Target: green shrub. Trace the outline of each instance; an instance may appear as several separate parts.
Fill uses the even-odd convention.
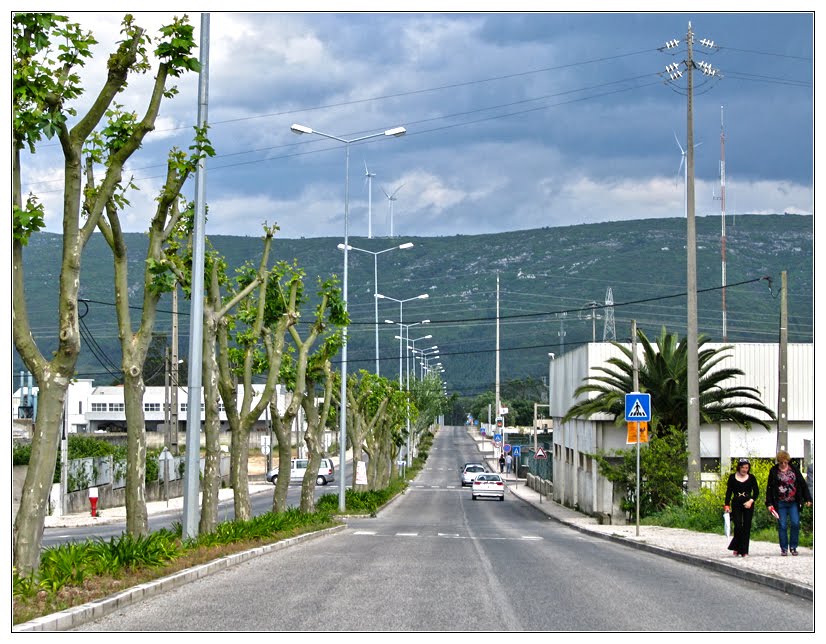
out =
[[[640,446],[640,516],[644,517],[656,512],[680,505],[684,498],[683,482],[687,457],[685,433],[673,427],[669,427],[656,436],[649,434],[649,444]],[[628,449],[614,450],[609,454],[599,453],[595,456],[602,475],[625,490],[625,496],[622,506],[626,512],[631,513],[636,509],[637,453],[636,446]]]
[[[31,444],[15,443],[13,445],[12,456],[13,454],[13,465],[16,466],[29,464],[31,453]]]

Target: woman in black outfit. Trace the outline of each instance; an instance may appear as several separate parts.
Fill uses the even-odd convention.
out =
[[[754,510],[754,504],[760,494],[756,477],[750,473],[750,462],[746,459],[739,459],[736,471],[729,476],[726,490],[724,512],[730,512],[733,526],[733,536],[727,548],[733,551],[733,555],[744,557],[748,556],[750,538],[750,532]]]

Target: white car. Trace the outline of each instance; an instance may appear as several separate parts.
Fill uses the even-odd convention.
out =
[[[483,464],[477,463],[466,463],[462,468],[460,472],[460,478],[462,487],[471,485],[473,481],[478,475],[487,471]]]
[[[499,474],[493,473],[483,473],[476,476],[472,484],[472,499],[475,500],[479,497],[489,497],[498,498],[499,501],[504,501],[505,486],[502,478]]]
[[[319,485],[326,485],[331,482],[335,482],[334,465],[331,459],[326,458],[322,458],[317,475],[316,482]],[[308,459],[303,458],[301,459],[291,459],[290,481],[299,480],[303,480],[308,464]],[[279,472],[279,467],[269,471],[266,476],[266,481],[276,484]]]

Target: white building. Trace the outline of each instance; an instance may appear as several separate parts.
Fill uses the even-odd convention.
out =
[[[72,381],[67,391],[65,406],[69,433],[93,433],[105,431],[127,431],[123,386],[95,386],[93,379],[78,379]],[[152,432],[163,431],[165,422],[166,387],[146,387],[144,398],[144,409],[146,430]],[[187,388],[178,387],[178,406],[179,430],[185,432],[188,402]],[[38,389],[35,385],[30,391],[27,387],[16,390],[12,397],[12,418],[18,418],[21,399],[32,392],[36,398]],[[283,385],[276,385],[277,407],[281,414],[285,410],[291,395]],[[265,431],[269,424],[269,407],[267,407],[252,431]],[[219,397],[219,417],[221,421],[221,430],[228,430],[229,426],[223,404]],[[252,386],[256,394],[252,405],[257,402],[264,388],[262,384]],[[243,385],[238,385],[238,403],[243,399]],[[204,403],[202,399],[200,416],[202,424],[205,419]]]
[[[611,483],[600,476],[594,454],[628,448],[626,423],[617,426],[608,414],[599,414],[562,423],[561,419],[577,399],[573,393],[588,377],[601,375],[594,367],[603,366],[610,357],[624,357],[611,343],[590,343],[550,361],[550,409],[554,427],[553,446],[553,497],[555,501],[597,515],[611,515],[616,522],[624,517],[618,510]],[[729,423],[700,426],[700,434],[703,480],[715,480],[721,469],[728,471],[730,459],[739,457],[770,458],[775,457],[777,439],[776,422],[764,417],[771,429],[755,426],[748,429]],[[788,450],[793,458],[802,459],[814,442],[814,344],[789,344],[787,361],[788,405]],[[731,385],[755,387],[760,393],[762,403],[776,414],[778,406],[778,343],[735,343],[720,367],[740,369],[745,375],[732,380]],[[720,348],[722,343],[706,343],[705,348]]]

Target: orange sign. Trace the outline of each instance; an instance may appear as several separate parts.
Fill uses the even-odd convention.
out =
[[[645,421],[633,421],[631,422],[627,422],[627,444],[637,444],[637,428],[639,425],[639,443],[648,443],[648,423]]]

